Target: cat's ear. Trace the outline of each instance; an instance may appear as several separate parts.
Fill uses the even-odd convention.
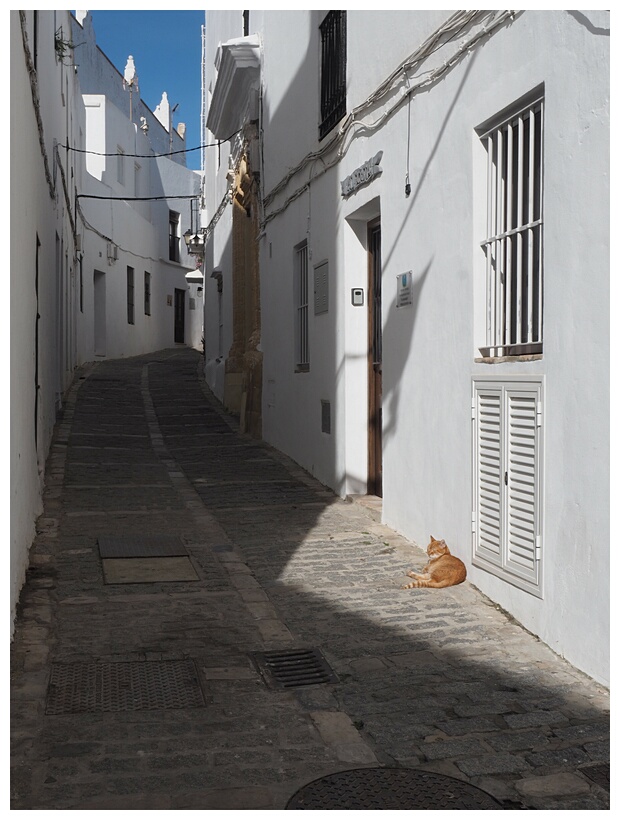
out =
[[[431,542],[436,540],[434,538],[431,534],[430,537]]]

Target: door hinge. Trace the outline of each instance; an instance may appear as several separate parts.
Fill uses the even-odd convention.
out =
[[[472,533],[476,533],[476,512],[472,510],[471,525],[471,529]]]
[[[535,539],[535,560],[540,561],[542,557],[542,539],[539,534]]]
[[[476,410],[477,410],[475,397],[474,399],[473,397],[471,406],[472,418],[474,420],[476,420],[477,416]]]
[[[536,426],[541,428],[542,424],[542,402],[538,401],[536,407]]]

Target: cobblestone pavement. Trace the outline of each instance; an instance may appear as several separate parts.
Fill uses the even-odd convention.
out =
[[[301,786],[334,772],[377,766],[417,768],[446,775],[479,787],[513,809],[609,809],[609,794],[600,775],[609,764],[608,692],[551,652],[467,583],[444,590],[401,590],[405,570],[424,565],[424,552],[372,518],[363,506],[338,499],[295,464],[261,442],[240,435],[198,376],[201,360],[198,352],[180,347],[148,356],[93,364],[76,376],[48,458],[45,497],[12,642],[12,809],[282,809]],[[281,687],[269,677],[260,652],[318,649],[338,679],[317,685]],[[101,559],[99,537],[177,536],[188,554],[162,558]],[[120,670],[163,676],[159,682],[136,684],[145,697],[128,707],[123,699],[131,683],[116,680]],[[181,700],[182,688],[199,695],[199,702]],[[181,682],[171,682],[167,673],[181,669]],[[86,701],[80,696],[93,685],[96,693]]]

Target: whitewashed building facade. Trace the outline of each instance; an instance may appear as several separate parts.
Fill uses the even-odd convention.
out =
[[[568,661],[603,683],[609,682],[609,13],[601,11],[302,11],[207,11],[205,52],[206,140],[218,146],[206,152],[205,375],[216,394],[242,417],[260,392],[260,434],[341,495],[381,495],[384,522],[423,546],[433,532],[467,563],[469,580]],[[240,323],[239,280],[259,307],[259,325],[250,325],[242,359],[236,353]],[[256,224],[257,263],[238,269],[249,248],[234,225],[239,205]],[[255,272],[260,284],[258,298],[250,292]]]
[[[185,278],[195,279],[196,259],[188,254],[182,234],[199,226],[192,224],[192,202],[197,205],[201,187],[201,174],[186,167],[183,128],[173,126],[171,107],[165,92],[154,114],[140,98],[138,69],[130,55],[122,76],[96,44],[96,35],[89,12],[77,12],[72,31],[78,75],[85,108],[85,172],[78,199],[83,235],[79,340],[82,361],[131,356],[184,343],[197,348],[202,344],[202,283]],[[194,206],[194,224],[199,211]]]
[[[11,151],[10,360],[11,419],[10,424],[10,565],[11,631],[19,593],[28,565],[28,551],[35,533],[35,520],[42,510],[43,473],[57,413],[77,363],[76,284],[76,230],[70,190],[62,182],[79,178],[83,170],[83,155],[70,155],[57,146],[78,143],[85,118],[76,78],[63,61],[64,43],[70,39],[70,16],[68,12],[14,11],[10,12],[11,59],[10,64],[11,94],[10,136]]]
[[[202,274],[196,270],[196,257],[188,255],[182,234],[197,229],[201,174],[185,167],[183,128],[173,128],[170,106],[165,95],[154,113],[140,100],[138,87],[131,89],[131,61],[125,78],[98,48],[88,12],[48,11],[12,11],[10,15],[11,61],[11,275],[11,443],[10,447],[11,541],[11,631],[42,501],[44,471],[54,426],[77,367],[87,362],[141,354],[181,344],[202,348]]]

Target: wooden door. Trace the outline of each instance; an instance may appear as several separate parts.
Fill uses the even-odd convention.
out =
[[[175,343],[182,344],[185,342],[185,291],[181,289],[175,289],[174,312],[174,339]]]
[[[369,345],[368,368],[369,380],[368,405],[368,494],[382,497],[382,327],[381,288],[381,233],[380,220],[368,224],[368,255],[369,279],[368,294],[369,316]]]

